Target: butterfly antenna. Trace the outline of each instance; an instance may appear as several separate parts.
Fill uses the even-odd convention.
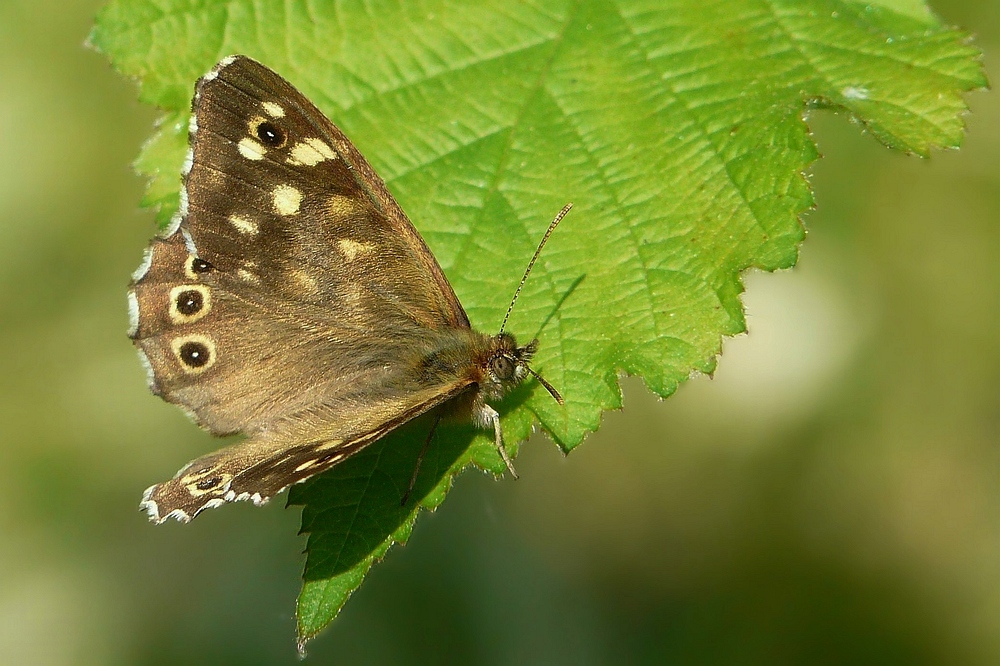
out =
[[[518,287],[515,292],[500,328],[500,333],[504,332],[506,324],[522,289],[533,267],[548,239],[557,226],[566,215],[573,207],[573,203],[567,203],[555,217],[544,234],[534,254],[529,262]],[[548,387],[551,393],[554,389]]]
[[[546,389],[559,405],[565,404],[564,400],[558,391],[548,382],[541,376],[529,367],[525,366],[525,369]]]

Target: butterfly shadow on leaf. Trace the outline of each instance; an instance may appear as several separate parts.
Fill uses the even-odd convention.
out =
[[[419,507],[422,500],[432,493],[455,465],[480,431],[468,424],[442,420],[438,426],[424,456],[418,477],[406,506],[401,506],[400,499],[407,490],[417,459],[437,416],[432,412],[412,421],[326,472],[290,489],[288,506],[303,505],[301,533],[308,533],[310,555],[304,575],[305,581],[325,579],[347,572],[359,564],[400,528]]]
[[[424,454],[419,473],[405,505],[400,505],[400,499],[407,491],[417,460],[438,415],[433,411],[412,421],[331,469],[290,489],[287,506],[303,505],[301,534],[309,534],[309,557],[304,574],[304,581],[328,579],[353,569],[397,531],[435,490],[447,475],[457,473],[456,465],[478,436],[487,442],[485,449],[495,453],[492,441],[473,425],[445,417],[440,421]],[[506,396],[498,406],[502,414],[521,408],[539,387],[527,383],[519,386]],[[494,473],[503,470],[503,462],[496,454],[496,465],[489,465]]]
[[[563,293],[539,326],[533,337],[535,339],[540,338],[542,331],[548,326],[551,321],[560,310],[565,302],[586,278],[587,274],[580,274]]]

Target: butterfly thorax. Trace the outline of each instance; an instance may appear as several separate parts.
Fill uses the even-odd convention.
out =
[[[469,328],[451,329],[437,348],[423,356],[418,364],[417,381],[442,384],[456,381],[468,387],[450,402],[446,411],[460,418],[470,418],[478,428],[494,429],[499,449],[500,447],[499,413],[488,403],[501,399],[524,380],[530,372],[528,365],[537,347],[537,339],[519,348],[514,336],[505,332],[494,336],[485,335]]]

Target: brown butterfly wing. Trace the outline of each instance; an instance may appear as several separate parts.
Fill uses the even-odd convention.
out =
[[[191,462],[174,479],[149,489],[143,503],[153,520],[190,517],[202,509],[232,499],[264,500],[288,485],[323,470],[393,428],[466,389],[472,382],[458,365],[428,374],[420,363],[441,348],[474,344],[476,335],[435,259],[370,166],[338,129],[286,81],[260,64],[240,56],[226,59],[198,83],[181,210],[174,226],[151,244],[146,264],[135,274],[130,294],[135,344],[148,360],[154,392],[190,411],[200,424],[216,434],[245,433],[249,440]]]
[[[298,91],[273,71],[246,57],[237,56],[222,63],[198,83],[194,102],[192,154],[186,188],[188,213],[182,225],[189,230],[200,256],[224,270],[244,270],[272,295],[276,292],[293,300],[326,304],[356,296],[355,290],[362,289],[372,298],[365,325],[395,329],[395,320],[386,318],[386,309],[432,328],[469,326],[467,316],[431,252],[367,161],[334,124]]]
[[[369,394],[373,401],[391,391],[404,392],[420,388],[420,379],[411,372],[414,360],[432,352],[441,340],[460,333],[424,328],[404,319],[397,322],[397,329],[361,328],[349,311],[338,318],[336,307],[313,305],[261,294],[248,294],[242,278],[231,271],[220,270],[189,253],[183,232],[151,243],[149,267],[130,291],[136,302],[136,326],[131,335],[152,372],[150,383],[154,392],[188,410],[197,422],[215,434],[297,433],[303,423],[313,431],[326,424],[338,429],[361,412],[374,421],[382,416],[359,406]]]
[[[300,438],[265,434],[201,457],[187,464],[170,480],[153,486],[146,490],[140,506],[153,522],[161,523],[172,517],[186,523],[205,509],[217,507],[228,501],[250,500],[260,505],[292,484],[300,482],[333,466],[407,421],[460,394],[469,387],[467,381],[457,380],[452,383],[418,390],[408,395],[403,402],[409,407],[401,412],[400,403],[388,400],[366,405],[366,415],[378,414],[384,419],[377,427],[362,434],[330,439],[304,440]]]

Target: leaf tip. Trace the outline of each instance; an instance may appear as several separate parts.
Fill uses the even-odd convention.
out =
[[[312,637],[308,637],[298,634],[296,642],[296,655],[299,661],[303,661],[307,658],[308,654],[306,650],[306,644]]]

